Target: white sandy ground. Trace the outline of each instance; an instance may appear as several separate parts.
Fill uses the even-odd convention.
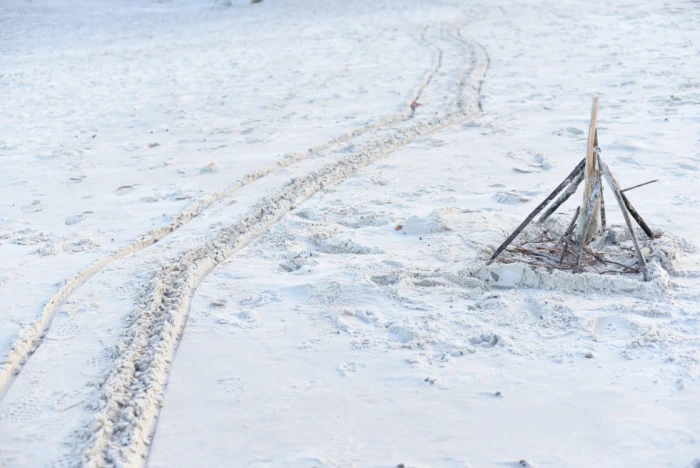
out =
[[[599,467],[696,466],[700,461],[700,271],[692,243],[698,241],[700,196],[700,4],[696,1],[651,2],[439,1],[216,2],[212,0],[83,2],[8,0],[0,10],[0,466],[356,466],[457,467],[506,466]],[[630,198],[649,223],[677,241],[671,275],[654,263],[655,281],[527,273],[521,267],[482,269],[488,254],[583,157],[590,99],[601,96],[599,135],[603,154],[623,187],[659,177],[660,183],[630,192]],[[578,195],[563,208],[559,223],[568,221]],[[623,221],[609,199],[610,223]],[[411,101],[421,103],[412,118]]]

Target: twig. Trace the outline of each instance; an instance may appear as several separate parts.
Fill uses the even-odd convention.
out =
[[[587,248],[584,248],[584,251],[588,253],[593,256],[596,260],[605,264],[607,264],[608,263],[605,258],[604,258],[600,255]]]
[[[601,193],[601,180],[598,172],[593,173],[595,178],[594,181],[593,190],[589,199],[588,202],[585,213],[586,213],[581,234],[581,239],[579,251],[577,255],[576,262],[573,269],[574,273],[578,273],[580,270],[581,261],[588,232],[591,229],[592,225],[591,221],[595,215],[594,211]]]
[[[561,256],[559,260],[559,264],[561,264],[567,252],[569,243],[569,238],[574,228],[580,211],[580,207],[577,208],[571,222],[566,231],[564,235],[564,247]]]
[[[615,270],[605,270],[600,273],[602,274],[619,274],[619,271]],[[635,273],[639,273],[639,270],[637,269],[630,269],[631,272]]]
[[[615,260],[605,259],[604,257],[600,256],[599,259],[605,263],[610,263],[621,267],[628,270],[636,270],[630,266],[614,261]]]
[[[86,400],[82,400],[72,405],[70,405],[64,408],[58,408],[59,411],[63,412],[67,410],[75,407],[81,405],[79,404],[85,403]]]
[[[619,192],[623,193],[640,187],[647,185],[657,182],[659,182],[659,179],[655,179],[657,180],[653,180],[640,184],[624,189]]]
[[[598,254],[588,247],[584,247],[583,250],[586,253],[590,255],[597,260],[605,264],[610,263],[618,263],[605,258],[601,256],[603,255]],[[574,246],[580,248],[580,244],[576,241],[570,238],[565,240]],[[619,264],[621,267],[625,265]]]
[[[539,257],[548,260],[552,261],[556,261],[557,260],[548,255],[530,250],[519,247],[514,247],[514,251],[521,253],[527,254],[535,257]]]
[[[487,263],[489,264],[505,250],[505,249],[520,233],[542,209],[546,207],[549,202],[553,199],[575,178],[579,171],[581,171],[585,164],[585,157],[560,185],[539,205],[535,209],[498,248]]]

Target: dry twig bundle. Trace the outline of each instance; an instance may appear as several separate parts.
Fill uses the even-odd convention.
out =
[[[599,98],[594,98],[589,129],[586,156],[567,177],[516,229],[493,254],[488,263],[492,262],[516,239],[538,214],[552,202],[557,195],[562,194],[538,220],[538,224],[542,224],[566,201],[575,193],[581,182],[585,182],[582,205],[578,209],[564,235],[555,235],[545,230],[535,239],[530,239],[515,246],[511,251],[537,259],[535,263],[539,266],[547,266],[551,268],[570,268],[576,273],[587,267],[592,267],[601,273],[609,272],[624,273],[642,271],[645,281],[651,280],[644,256],[641,251],[638,238],[630,220],[630,216],[635,220],[650,240],[656,236],[630,202],[623,192],[651,183],[649,182],[622,190],[602,158],[598,143],[597,122],[599,106]],[[602,256],[589,248],[591,242],[607,231],[604,199],[603,194],[603,179],[607,184],[615,198],[623,215],[633,246],[637,261],[635,266]]]

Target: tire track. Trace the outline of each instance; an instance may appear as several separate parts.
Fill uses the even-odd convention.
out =
[[[429,42],[425,37],[428,26],[421,29],[418,35],[421,42],[434,49],[433,63],[420,82],[414,89],[409,99],[406,109],[371,123],[310,148],[287,155],[282,159],[244,176],[238,181],[220,191],[209,194],[193,203],[174,218],[170,224],[139,236],[135,241],[119,249],[112,254],[95,262],[66,281],[42,308],[38,318],[20,331],[0,363],[0,401],[4,397],[13,380],[21,371],[26,362],[41,344],[49,329],[56,314],[65,301],[81,286],[96,274],[115,261],[151,246],[188,223],[216,203],[230,196],[240,189],[273,173],[326,150],[382,128],[412,119],[416,110],[410,105],[419,100],[423,92],[440,69],[442,61],[442,51]]]
[[[474,44],[483,51],[483,57],[486,62],[485,66],[486,66],[487,71],[490,67],[491,60],[485,48],[478,43],[472,40],[473,45]],[[483,80],[479,83],[478,92],[478,107],[480,112],[483,112],[483,97],[482,92],[483,84]],[[463,28],[467,25],[463,25],[462,27],[457,28],[455,38],[466,45],[470,43],[463,37],[462,32]]]
[[[199,284],[213,268],[268,230],[286,214],[325,187],[353,175],[361,168],[421,137],[472,118],[479,113],[479,90],[487,70],[488,62],[485,51],[479,45],[458,41],[471,49],[471,59],[462,79],[458,78],[460,100],[449,110],[440,114],[401,121],[386,129],[386,134],[366,143],[351,155],[328,164],[301,177],[291,179],[275,195],[263,199],[237,221],[221,230],[213,240],[188,251],[178,260],[163,265],[140,295],[136,309],[127,320],[128,324],[117,347],[118,358],[100,389],[92,424],[85,430],[86,445],[82,455],[83,465],[98,467],[109,465],[136,466],[146,461],[162,403],[169,370],[187,319],[191,297]],[[437,46],[441,62],[443,55],[441,48]],[[432,78],[426,81],[426,86],[431,83]]]

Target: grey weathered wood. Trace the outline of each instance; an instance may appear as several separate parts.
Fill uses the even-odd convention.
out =
[[[576,262],[572,271],[577,274],[580,270],[580,266],[585,246],[584,240],[586,239],[589,232],[594,226],[592,222],[595,215],[595,207],[597,206],[601,193],[601,180],[598,172],[595,172],[593,190],[588,200],[587,206],[585,208],[586,216],[585,214],[584,223],[581,232],[581,240],[578,244],[579,249],[577,255]]]
[[[570,236],[573,231],[578,215],[580,211],[580,207],[577,207],[577,208],[571,221],[566,231],[565,232],[564,237],[567,238]]]
[[[605,207],[604,196],[604,187],[601,182],[600,203],[600,211],[601,231],[605,231],[607,226],[605,225],[607,224]],[[597,129],[596,129],[594,141],[594,151],[597,159],[600,153],[600,150],[598,142],[598,138]],[[598,169],[600,171],[599,176],[602,181],[602,170]],[[597,162],[598,167],[600,162]]]
[[[597,148],[597,123],[599,107],[599,98],[595,97],[593,101],[588,135],[586,155],[586,163],[584,173],[584,187],[582,204],[582,208],[576,228],[576,240],[585,245],[591,240],[591,237],[596,235],[600,226],[600,205],[598,204],[593,207],[593,214],[589,223],[591,228],[585,234],[589,237],[584,237],[583,229],[584,221],[588,217],[587,206],[592,195],[595,183],[597,170],[596,166],[597,160],[595,156],[595,151]]]
[[[600,209],[601,227],[601,231],[605,231],[607,226],[606,221],[605,201],[604,200],[604,188],[601,184],[600,203]],[[602,177],[602,172],[601,170],[600,177]]]
[[[620,193],[620,194],[625,205],[630,214],[635,220],[645,233],[650,239],[654,239],[655,235],[651,228],[647,225],[643,219],[632,205],[631,203],[624,193]]]
[[[645,281],[649,281],[651,279],[645,259],[640,249],[638,240],[635,232],[629,217],[628,208],[624,201],[624,194],[621,193],[619,186],[614,178],[605,162],[598,155],[598,161],[604,176],[614,195],[617,201],[624,218],[633,241],[633,242],[640,266],[644,276]]]
[[[581,168],[575,178],[571,182],[564,192],[560,196],[542,215],[538,220],[537,223],[543,223],[564,203],[575,193],[584,178],[583,168]]]
[[[575,226],[581,208],[577,207],[573,217],[563,237],[564,243],[564,247],[562,251],[562,254],[560,258],[558,263],[561,264],[568,250],[569,240]]]
[[[624,193],[631,190],[648,185],[654,183],[659,182],[659,179],[655,179],[657,180],[653,180],[624,189],[621,190],[621,193]]]
[[[495,260],[532,220],[543,209],[571,182],[582,169],[585,163],[585,157],[560,185],[551,192],[549,196],[532,211],[528,216],[498,248],[491,257],[487,263],[488,265]]]

